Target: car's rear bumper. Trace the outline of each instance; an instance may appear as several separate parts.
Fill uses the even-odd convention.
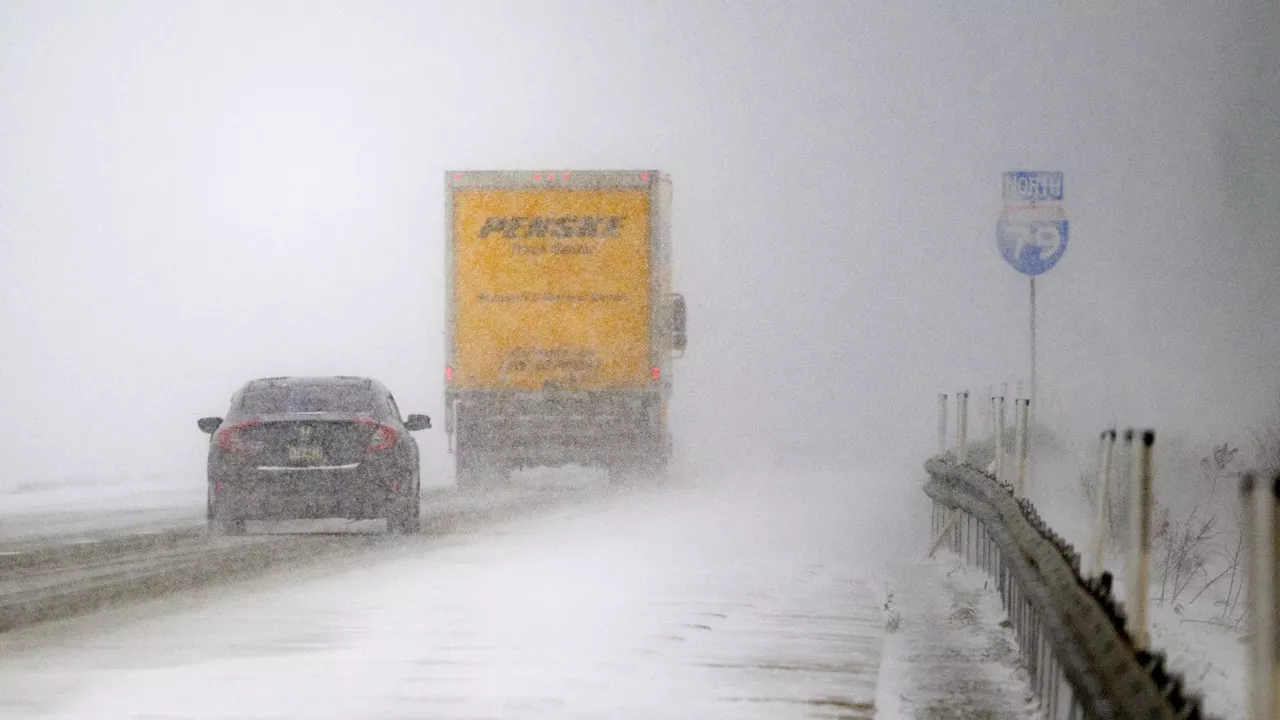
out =
[[[316,519],[325,518],[369,519],[387,517],[390,508],[406,500],[412,490],[404,474],[381,468],[335,466],[320,468],[281,468],[267,467],[243,467],[210,473],[212,508],[214,516],[247,520]]]

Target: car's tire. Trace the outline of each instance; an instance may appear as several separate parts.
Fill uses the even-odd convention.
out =
[[[420,483],[414,478],[412,491],[407,498],[393,504],[388,512],[387,521],[387,530],[392,534],[415,534],[421,531],[420,507],[421,503]]]

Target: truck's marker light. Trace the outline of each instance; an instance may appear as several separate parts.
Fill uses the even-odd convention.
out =
[[[564,180],[568,180],[570,176],[570,174],[566,172],[566,173],[563,174],[563,178]]]
[[[453,377],[453,371],[451,367],[446,367],[445,372],[445,377],[446,381],[451,381]]]
[[[543,177],[541,173],[535,173],[534,175],[534,179],[539,180]]]
[[[461,173],[457,173],[454,177],[455,180],[460,180],[462,176]]]
[[[642,179],[647,180],[648,180],[650,176],[649,173],[643,173],[642,175]]]
[[[660,376],[659,366],[653,366],[651,375],[653,380],[658,380]]]

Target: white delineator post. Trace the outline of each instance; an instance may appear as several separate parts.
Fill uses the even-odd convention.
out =
[[[1005,456],[1004,449],[1005,415],[1005,398],[1001,396],[996,398],[996,429],[994,441],[996,470],[995,475],[997,482],[1006,483]]]
[[[1270,638],[1271,642],[1268,660],[1268,677],[1271,720],[1280,719],[1280,572],[1276,568],[1280,555],[1280,470],[1272,475],[1268,484],[1270,492],[1264,496],[1264,501],[1272,508],[1271,517],[1271,541],[1268,546],[1268,564],[1272,569],[1270,602],[1268,611],[1270,618]]]
[[[1027,478],[1029,423],[1029,399],[1016,399],[1016,420],[1015,443],[1017,455],[1016,496],[1024,496],[1027,491]]]
[[[938,395],[938,411],[939,409],[937,435],[938,447],[937,451],[940,456],[945,454],[946,450],[947,417],[948,411],[948,396],[945,392]]]
[[[966,441],[967,423],[967,403],[968,395],[967,391],[957,392],[957,462],[962,465],[966,463],[967,459]]]
[[[1095,577],[1100,576],[1104,568],[1105,550],[1109,543],[1112,465],[1116,431],[1112,429],[1102,433],[1101,437],[1095,497],[1097,506],[1090,558],[1090,570]]]
[[[1150,430],[1144,431],[1139,448],[1133,437],[1133,430],[1129,428],[1126,432],[1126,441],[1132,449],[1130,488],[1131,507],[1129,561],[1126,573],[1128,589],[1125,608],[1128,632],[1136,649],[1145,650],[1148,644],[1147,613],[1150,555],[1150,533],[1152,502],[1152,475],[1151,466],[1154,432]]]
[[[1239,501],[1242,522],[1240,531],[1245,539],[1246,599],[1245,634],[1252,639],[1246,652],[1246,720],[1265,720],[1265,707],[1263,701],[1263,693],[1266,689],[1264,669],[1266,664],[1261,661],[1261,642],[1253,628],[1257,623],[1257,614],[1259,589],[1256,581],[1258,548],[1256,496],[1257,478],[1253,473],[1247,472],[1241,476]]]
[[[1264,479],[1260,478],[1254,489],[1254,530],[1251,554],[1252,574],[1250,580],[1251,598],[1253,605],[1250,631],[1253,639],[1251,683],[1254,715],[1258,720],[1273,720],[1280,715],[1280,635],[1277,631],[1280,612],[1280,574],[1275,567],[1280,539],[1280,473]]]

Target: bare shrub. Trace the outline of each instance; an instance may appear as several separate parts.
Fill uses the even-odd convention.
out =
[[[1185,590],[1198,578],[1203,577],[1212,552],[1210,545],[1217,536],[1216,528],[1217,516],[1200,516],[1201,508],[1195,508],[1183,519],[1172,518],[1169,507],[1164,507],[1153,538],[1160,545],[1160,574],[1161,588],[1159,602],[1163,604],[1166,600],[1176,604]]]
[[[1186,471],[1189,463],[1181,462],[1170,468],[1167,474],[1172,481],[1166,484],[1166,498],[1157,508],[1158,518],[1153,535],[1158,555],[1160,590],[1160,602],[1168,601],[1177,604],[1187,590],[1197,581],[1203,583],[1193,599],[1197,598],[1224,578],[1229,578],[1229,596],[1234,591],[1237,581],[1242,580],[1240,562],[1242,544],[1238,503],[1228,480],[1237,476],[1239,449],[1227,442],[1213,447],[1199,462],[1198,473]],[[1235,522],[1224,527],[1223,517]]]
[[[1208,580],[1189,602],[1194,603],[1207,591],[1221,580],[1226,579],[1228,584],[1226,596],[1215,603],[1223,608],[1221,618],[1237,623],[1243,618],[1248,609],[1245,604],[1248,575],[1248,570],[1245,566],[1247,555],[1244,551],[1247,539],[1242,531],[1243,525],[1243,507],[1237,507],[1235,529],[1236,543],[1224,557],[1225,565],[1218,574]]]

